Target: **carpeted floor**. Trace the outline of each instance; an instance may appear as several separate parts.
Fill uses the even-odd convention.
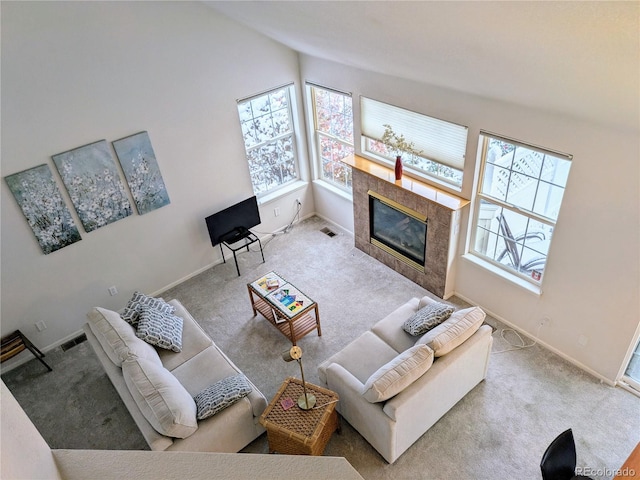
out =
[[[395,464],[390,465],[344,420],[341,434],[333,434],[324,455],[343,456],[367,479],[540,479],[539,461],[546,447],[559,432],[571,427],[577,440],[578,466],[592,469],[590,475],[595,479],[610,479],[640,439],[640,399],[628,392],[604,384],[540,346],[512,351],[500,334],[503,325],[488,316],[487,322],[494,327],[494,349],[487,378],[417,441]],[[245,284],[274,269],[319,303],[323,336],[312,333],[300,340],[307,382],[317,383],[317,365],[405,301],[429,292],[354,248],[352,236],[314,216],[296,225],[290,233],[279,235],[266,243],[264,265],[258,252],[246,252],[238,256],[242,275],[238,278],[233,261],[216,266],[162,294],[165,299],[178,298],[214,340],[269,399],[275,394],[285,376],[299,376],[297,364],[283,362],[280,355],[291,343],[259,315],[253,318]],[[49,374],[35,359],[1,376],[52,448],[97,449],[148,449],[86,341],[66,351],[54,350],[45,357],[55,370]],[[247,453],[268,453],[265,434],[242,450]],[[459,307],[466,305],[454,297],[449,302]],[[327,227],[337,234],[331,237],[320,230]],[[508,330],[505,337],[514,343],[518,340]]]

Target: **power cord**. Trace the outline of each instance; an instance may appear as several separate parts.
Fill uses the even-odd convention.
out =
[[[537,344],[537,340],[535,340],[531,343],[527,344],[521,334],[514,329],[501,329],[500,334],[501,338],[508,344],[510,345],[510,348],[505,349],[491,352],[493,354],[503,353],[511,351],[521,350],[532,347]],[[513,343],[506,338],[505,333],[508,332],[512,332],[519,340],[520,344]],[[535,335],[536,339],[539,337],[539,332],[544,323],[539,323],[538,328]]]
[[[299,200],[296,200],[296,211],[294,215],[291,220],[284,229],[278,231],[272,232],[262,232],[255,230],[255,234],[256,233],[263,235],[269,235],[271,236],[262,242],[263,249],[278,235],[286,234],[291,232],[296,222],[296,221],[300,222],[300,215],[302,204]],[[249,250],[254,253],[259,252],[255,247],[250,247]]]

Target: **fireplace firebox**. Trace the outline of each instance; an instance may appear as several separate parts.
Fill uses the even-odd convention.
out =
[[[427,217],[409,208],[383,196],[369,189],[370,242],[414,268],[420,271],[425,272],[425,259],[427,232]]]

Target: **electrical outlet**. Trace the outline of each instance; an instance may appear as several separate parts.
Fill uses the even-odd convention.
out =
[[[549,317],[545,316],[546,317],[542,317],[539,321],[539,326],[541,327],[550,324],[551,320]]]
[[[114,296],[118,294],[118,290],[117,290],[116,286],[112,286],[108,288],[108,291],[111,296]]]
[[[35,322],[35,326],[37,330],[37,331],[41,332],[45,330],[47,328],[45,323],[44,321],[40,321],[36,323]]]
[[[280,215],[280,209],[281,208],[277,207],[275,208],[274,209],[274,216],[277,217]]]
[[[302,204],[299,198],[297,198],[295,199],[297,206],[301,206]]]

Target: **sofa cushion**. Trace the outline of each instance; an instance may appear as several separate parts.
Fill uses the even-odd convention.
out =
[[[252,387],[246,377],[242,374],[237,374],[225,378],[211,385],[195,396],[194,398],[197,408],[197,420],[203,420],[212,416],[228,407],[247,395],[252,391]]]
[[[172,299],[168,303],[175,308],[175,315],[183,319],[182,342],[182,351],[178,353],[171,350],[159,349],[158,352],[164,366],[172,372],[178,367],[214,344],[212,340],[181,303],[177,299]],[[192,394],[197,393],[212,382],[207,382]],[[216,380],[223,378],[219,376]]]
[[[404,330],[411,335],[416,336],[421,336],[441,323],[448,318],[449,318],[455,307],[439,302],[434,302],[426,305],[420,309],[405,321],[403,325]]]
[[[367,401],[374,403],[386,400],[394,396],[399,393],[421,376],[430,368],[433,363],[433,350],[425,345],[416,345],[399,355],[376,371],[367,381],[364,386],[362,394]]]
[[[156,431],[169,437],[186,438],[195,432],[198,427],[196,416],[197,409],[194,399],[171,373],[163,367],[145,359],[135,358],[123,362],[122,367],[124,379],[131,394],[143,415]]]
[[[212,384],[225,378],[242,372],[215,344],[210,346],[170,372],[172,373],[192,396],[196,395]],[[254,417],[259,417],[263,412],[267,405],[266,399],[254,384],[252,384],[252,391],[247,397],[253,411]]]
[[[105,352],[109,358],[116,366],[120,367],[125,360],[131,357],[145,358],[152,361],[157,364],[161,364],[159,356],[154,347],[137,338],[135,331],[132,326],[123,320],[117,312],[98,307],[94,307],[87,315],[89,326]]]
[[[414,346],[416,342],[416,338],[404,331],[402,327],[405,321],[419,309],[419,302],[422,302],[417,298],[412,298],[379,321],[370,330],[383,340],[394,349],[396,353],[400,353]]]
[[[354,340],[341,350],[321,364],[318,368],[318,373],[322,381],[326,383],[326,370],[330,364],[335,363],[339,364],[348,371],[363,384],[366,383],[370,376],[380,368],[381,366],[394,359],[399,353],[376,335],[370,331],[366,331],[359,337]]]
[[[137,328],[138,321],[141,310],[144,306],[168,313],[175,313],[175,307],[167,303],[163,299],[148,296],[140,292],[136,291],[125,307],[122,314],[123,319],[135,328]]]
[[[136,333],[137,337],[152,345],[176,352],[182,352],[182,341],[183,319],[170,313],[143,306],[140,311]]]
[[[444,322],[422,336],[415,344],[425,344],[431,347],[434,352],[435,357],[443,356],[461,344],[477,331],[480,327],[486,316],[485,312],[478,307],[472,307],[456,311]]]

